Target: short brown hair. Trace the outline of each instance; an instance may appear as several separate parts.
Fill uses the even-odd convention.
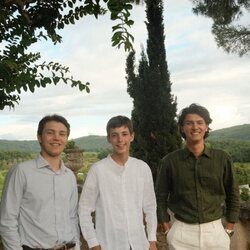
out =
[[[70,125],[66,119],[64,117],[57,114],[52,114],[54,115],[48,115],[42,118],[39,123],[37,133],[37,135],[41,136],[46,123],[52,121],[60,122],[60,123],[64,124],[67,129],[67,134],[69,137],[70,131]]]
[[[128,117],[119,115],[119,116],[112,117],[108,122],[106,127],[107,135],[108,137],[110,134],[111,127],[112,128],[117,128],[123,126],[129,127],[128,128],[131,134],[132,132],[133,134],[133,127],[132,122]]]

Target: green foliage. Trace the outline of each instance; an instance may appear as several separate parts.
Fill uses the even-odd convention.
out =
[[[210,140],[216,140],[214,141],[223,140],[229,140],[246,141],[250,141],[250,124],[244,124],[242,125],[232,126],[232,127],[220,129],[219,130],[211,131],[208,138]]]
[[[79,148],[76,146],[76,144],[74,140],[73,140],[69,140],[66,145],[64,150],[71,149]]]
[[[234,26],[232,25],[216,25],[214,24],[212,29],[212,33],[214,34],[217,45],[222,48],[228,53],[236,53],[240,55],[238,56],[242,56],[248,54],[250,50],[250,29],[247,28],[241,25]]]
[[[20,162],[31,159],[34,157],[34,153],[30,153],[17,151],[0,151],[0,170],[7,170],[12,166]]]
[[[87,176],[87,174],[90,168],[93,164],[99,160],[97,156],[98,154],[95,152],[84,152],[83,155],[84,160],[84,164],[83,168],[81,168],[78,172],[77,179],[78,177],[78,182],[79,184],[83,184]]]
[[[246,141],[226,140],[217,140],[219,141],[212,140],[208,140],[209,145],[214,148],[219,148],[225,150],[232,158],[234,162],[250,162],[250,141]]]
[[[207,140],[207,142],[211,147],[216,148],[220,148],[224,150],[230,154],[234,162],[250,162],[250,124],[242,124],[244,125],[240,125],[222,129],[211,131]]]
[[[0,198],[2,194],[3,184],[4,186],[4,180],[6,173],[6,172],[0,170]],[[1,198],[0,199],[1,201]]]
[[[234,169],[237,180],[239,185],[241,185],[250,184],[250,163],[234,163]]]
[[[16,0],[10,1],[4,0],[0,2],[0,44],[4,47],[0,51],[0,111],[6,107],[13,108],[19,103],[21,91],[27,91],[34,92],[36,88],[42,87],[44,88],[49,84],[57,84],[60,82],[71,85],[71,87],[78,87],[80,91],[84,90],[89,93],[89,82],[83,83],[69,75],[69,68],[62,65],[56,62],[48,62],[39,63],[41,56],[39,52],[35,53],[29,52],[30,46],[43,39],[50,40],[55,44],[59,43],[63,40],[58,31],[68,25],[72,25],[81,18],[88,15],[93,15],[97,18],[99,15],[103,15],[109,11],[111,20],[119,22],[113,28],[112,45],[119,47],[123,44],[126,51],[132,49],[133,36],[129,33],[127,28],[133,24],[133,20],[130,19],[130,12],[132,8],[131,0],[103,0],[104,6],[106,3],[106,8],[101,6],[99,0],[88,0],[81,4],[82,0],[62,1],[64,0],[46,0],[42,1],[38,0],[31,1],[27,0],[20,1]]]
[[[147,54],[142,50],[140,62],[139,61],[138,73],[135,72],[135,53],[131,52],[127,58],[126,70],[127,76],[127,90],[129,94],[133,99],[133,106],[132,117],[135,133],[135,139],[131,147],[132,155],[146,161],[151,168],[154,179],[155,178],[160,159],[166,154],[180,147],[181,145],[181,139],[177,128],[176,119],[176,100],[171,93],[171,84],[166,59],[164,39],[164,32],[162,10],[163,12],[163,3],[161,0],[153,1],[147,0],[146,6],[148,38],[147,43]]]
[[[193,10],[195,14],[203,15],[212,19],[213,20],[212,33],[214,34],[218,47],[223,48],[226,52],[231,53],[236,53],[240,56],[249,54],[250,50],[250,32],[249,25],[247,26],[239,25],[240,18],[248,14],[250,8],[250,4],[249,0],[216,0],[218,1],[210,0],[192,0],[194,6]]]
[[[31,141],[26,140],[22,141],[14,140],[0,140],[0,152],[7,151],[9,152],[14,151],[24,152],[33,153],[38,153],[40,150],[40,146],[37,140],[29,140]]]
[[[98,152],[103,149],[110,148],[110,144],[107,141],[107,140],[106,136],[98,136],[93,135],[89,136],[86,136],[77,138],[73,140],[75,142],[75,146],[86,151],[93,151]],[[40,146],[38,142],[34,140],[16,141],[17,140],[10,141],[12,140],[0,140],[0,152],[3,151],[12,151],[29,152],[33,152],[38,153],[40,150]]]
[[[2,190],[3,186],[5,177],[10,168],[15,165],[21,162],[34,158],[34,154],[30,153],[14,151],[2,151],[4,152],[0,152],[0,201],[1,199]]]
[[[84,149],[85,151],[98,152],[104,149],[105,150],[109,148],[111,148],[110,144],[108,143],[107,138],[106,136],[90,135],[91,136],[86,136],[74,139],[75,142],[78,147]]]
[[[112,151],[112,149],[111,148],[107,148],[102,150],[98,153],[97,158],[101,160],[102,159],[108,156]]]
[[[249,189],[244,187],[241,189],[240,197],[242,201],[250,201],[250,198]]]

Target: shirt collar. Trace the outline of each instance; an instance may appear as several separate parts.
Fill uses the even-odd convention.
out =
[[[47,161],[43,158],[41,154],[40,153],[37,157],[36,162],[37,160],[37,168],[41,169],[42,168],[47,168],[51,169],[51,167]],[[61,172],[69,171],[68,170],[66,166],[65,166],[63,161],[61,159]]]
[[[211,158],[211,149],[209,148],[205,145],[205,147],[203,153],[200,155],[203,155],[209,158]],[[192,152],[189,151],[187,147],[185,147],[183,153],[184,159],[188,158],[189,156],[193,155]]]

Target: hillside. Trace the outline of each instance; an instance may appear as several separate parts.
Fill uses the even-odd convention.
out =
[[[217,140],[215,141],[224,140],[229,140],[246,141],[250,141],[250,124],[244,124],[242,125],[234,126],[226,128],[213,131],[211,131],[209,136],[209,140]]]
[[[77,146],[80,148],[85,150],[86,151],[99,151],[103,149],[105,149],[110,147],[110,145],[107,141],[107,137],[106,136],[90,135],[91,136],[86,136],[74,139],[72,139],[76,142],[76,146]]]
[[[21,141],[13,140],[0,140],[0,151],[10,151],[31,152],[38,152],[40,151],[40,147],[38,142],[34,140],[25,140]],[[99,151],[103,149],[105,149],[109,147],[109,145],[105,136],[89,135],[91,136],[86,136],[74,139],[72,139],[76,142],[76,146],[77,146],[85,151]]]
[[[247,148],[250,143],[250,124],[243,124],[245,125],[240,125],[213,131],[210,132],[210,136],[208,138],[209,141],[239,141],[247,143]],[[39,143],[35,140],[29,140],[31,141],[25,140],[21,141],[13,140],[0,140],[0,151],[9,151],[32,152],[39,152],[40,148]],[[87,151],[99,151],[106,148],[110,147],[107,141],[106,136],[91,135],[89,136],[85,136],[73,139],[78,147]]]

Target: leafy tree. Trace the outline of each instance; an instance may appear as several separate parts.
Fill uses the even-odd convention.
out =
[[[97,157],[99,160],[103,159],[109,155],[112,151],[112,149],[110,148],[105,148],[107,149],[103,149],[99,151]]]
[[[208,138],[207,144],[208,142],[210,146],[214,148],[220,148],[224,150],[231,155],[232,158],[234,162],[239,162],[243,163],[246,162],[250,162],[250,141],[230,140],[209,140]]]
[[[75,141],[71,139],[71,140],[68,141],[66,145],[64,150],[73,149],[78,149],[77,145],[76,147],[76,142]]]
[[[250,53],[250,25],[240,25],[240,20],[245,14],[245,16],[249,15],[250,7],[250,0],[216,0],[218,1],[210,0],[192,0],[194,6],[193,10],[195,14],[199,14],[213,19],[212,33],[214,34],[216,42],[218,46],[223,48],[226,52],[231,53],[236,53],[240,56],[246,55]]]
[[[235,163],[234,166],[234,168],[237,180],[239,185],[241,185],[250,184],[250,164],[248,163]]]
[[[155,179],[158,165],[161,158],[166,154],[180,147],[181,145],[181,139],[179,135],[175,118],[176,116],[176,100],[171,93],[171,84],[166,59],[164,41],[163,10],[163,4],[161,0],[146,0],[146,8],[148,37],[147,42],[147,56],[143,48],[141,54],[141,58],[139,62],[138,72],[136,74],[135,59],[135,52],[130,52],[128,57],[126,66],[127,80],[127,91],[133,99],[133,104],[132,119],[136,136],[131,148],[132,152],[134,156],[142,159],[148,163],[151,168],[154,179]]]
[[[240,197],[242,201],[250,201],[250,198],[249,189],[244,187],[241,189]]]
[[[112,46],[116,46],[119,48],[122,44],[127,51],[132,49],[133,36],[128,32],[127,28],[134,24],[130,17],[130,12],[132,8],[131,0],[104,0],[100,2],[99,0],[85,0],[82,4],[82,0],[70,0],[66,1],[62,0],[1,0],[0,3],[0,111],[6,107],[13,108],[19,103],[21,91],[29,91],[34,92],[37,87],[45,87],[49,84],[57,84],[61,81],[74,87],[78,87],[80,91],[86,90],[89,93],[89,82],[84,83],[69,76],[69,68],[62,65],[56,62],[48,62],[38,63],[41,56],[39,52],[33,53],[29,51],[30,46],[43,39],[50,40],[55,44],[60,43],[63,38],[57,33],[67,25],[74,24],[78,20],[86,16],[91,15],[97,17],[110,12],[110,19],[119,22],[112,27],[113,32],[112,39]]]

